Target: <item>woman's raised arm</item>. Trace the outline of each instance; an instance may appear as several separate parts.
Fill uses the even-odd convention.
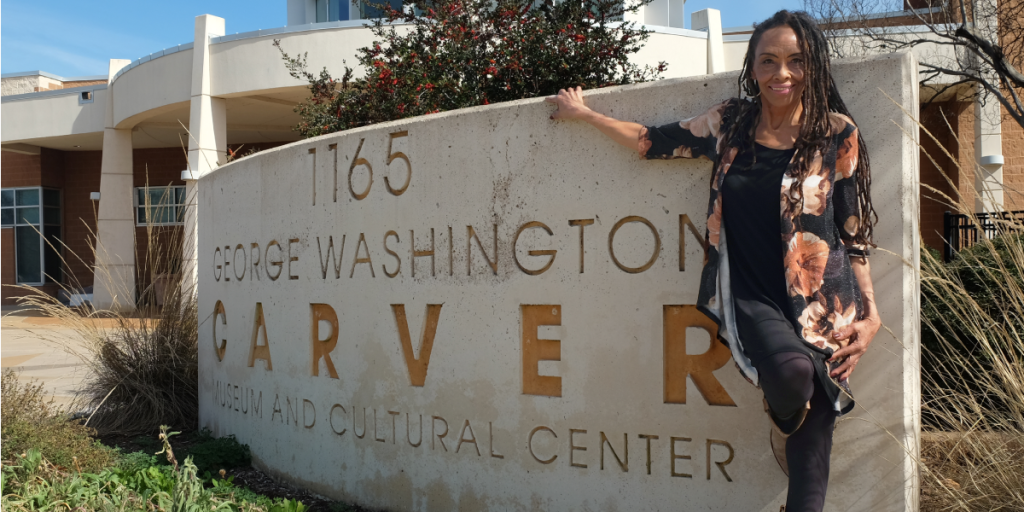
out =
[[[726,108],[732,100],[718,104],[702,114],[684,121],[666,124],[661,126],[645,126],[631,122],[621,121],[593,111],[583,103],[581,87],[562,89],[556,96],[547,97],[546,101],[557,104],[558,109],[550,118],[555,119],[581,119],[593,125],[614,141],[632,150],[637,151],[642,159],[706,158],[713,161],[717,158],[718,138]]]
[[[587,107],[583,100],[581,87],[560,90],[557,95],[545,98],[546,101],[556,104],[558,108],[551,117],[551,119],[579,119],[588,122],[617,143],[635,151],[638,147],[639,136],[643,126],[636,123],[618,120],[596,112]]]

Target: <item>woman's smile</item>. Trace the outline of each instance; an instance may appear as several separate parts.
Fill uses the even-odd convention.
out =
[[[803,92],[805,72],[804,66],[805,58],[798,37],[792,28],[784,26],[767,30],[757,45],[755,63],[751,71],[760,91],[762,100],[768,108],[792,108]]]

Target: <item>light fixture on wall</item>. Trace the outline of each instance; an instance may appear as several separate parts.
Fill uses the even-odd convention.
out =
[[[1004,164],[1004,159],[1003,155],[987,155],[980,158],[980,165],[985,166],[998,166]]]

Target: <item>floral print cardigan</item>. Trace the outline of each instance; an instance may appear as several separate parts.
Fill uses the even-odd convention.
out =
[[[788,215],[786,198],[796,177],[796,167],[792,161],[780,184],[781,232],[785,278],[792,316],[799,324],[794,327],[814,360],[818,375],[838,411],[845,414],[854,406],[847,380],[837,382],[829,376],[826,361],[841,345],[830,334],[863,317],[861,293],[849,260],[850,256],[868,256],[868,249],[854,242],[855,231],[862,220],[858,204],[857,183],[853,177],[858,161],[858,131],[849,118],[831,113],[832,136],[824,154],[817,152],[812,160],[810,175],[804,180],[802,208]],[[729,347],[742,374],[754,385],[758,385],[758,373],[744,353],[742,340],[738,339],[730,283],[728,251],[722,214],[725,205],[720,191],[738,149],[722,139],[728,128],[730,107],[742,99],[724,102],[693,118],[659,127],[643,127],[639,137],[639,154],[644,159],[705,158],[715,162],[708,203],[705,259],[698,296],[698,308],[719,325],[719,338]]]

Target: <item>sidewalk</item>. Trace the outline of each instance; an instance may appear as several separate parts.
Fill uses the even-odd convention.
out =
[[[69,353],[56,342],[66,343],[84,353],[81,337],[57,319],[44,317],[37,313],[13,307],[3,307],[0,323],[0,365],[3,369],[12,368],[19,373],[19,379],[23,382],[37,381],[41,382],[47,395],[52,397],[58,406],[72,406],[76,392],[90,369],[77,357]]]

